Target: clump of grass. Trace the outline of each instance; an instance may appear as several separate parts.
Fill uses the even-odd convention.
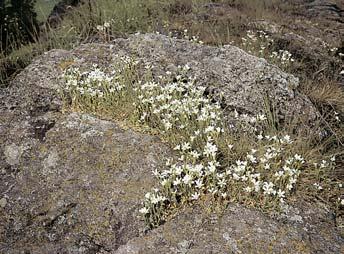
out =
[[[319,106],[327,106],[344,113],[344,91],[343,87],[336,83],[329,80],[316,83],[314,82],[305,83],[303,87],[303,91],[313,102]]]
[[[344,91],[342,87],[334,81],[328,80],[322,80],[317,82],[308,80],[302,83],[301,91],[308,96],[321,113],[321,125],[324,131],[329,138],[326,141],[322,142],[322,145],[327,147],[327,149],[332,149],[336,147],[344,147]]]
[[[260,126],[233,131],[224,124],[226,120],[220,105],[210,97],[205,96],[205,87],[197,86],[197,79],[189,75],[190,66],[180,67],[178,73],[167,72],[165,77],[153,78],[151,65],[136,62],[129,58],[122,58],[113,68],[105,71],[98,68],[88,71],[76,69],[68,69],[65,74],[66,82],[66,95],[71,98],[71,104],[74,109],[86,111],[121,119],[125,118],[149,127],[159,133],[162,139],[166,140],[174,150],[176,156],[167,160],[165,169],[152,171],[159,181],[160,186],[145,195],[143,208],[139,210],[143,215],[149,227],[153,227],[163,222],[171,208],[199,200],[210,195],[213,199],[222,204],[233,201],[256,207],[270,212],[283,210],[296,192],[306,195],[320,195],[330,192],[337,194],[334,202],[332,198],[332,206],[338,208],[344,204],[343,197],[339,196],[340,189],[337,181],[328,177],[335,167],[335,154],[322,155],[320,151],[306,146],[303,138],[297,137],[280,130],[269,128],[267,117],[263,114],[256,116],[240,116],[237,112],[232,112],[241,124]],[[146,71],[144,76],[138,76],[138,69]]]

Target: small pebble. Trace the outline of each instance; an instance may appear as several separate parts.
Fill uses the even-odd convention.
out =
[[[5,208],[6,204],[7,206],[7,202],[6,198],[2,198],[1,200],[0,198],[0,206],[1,208]]]

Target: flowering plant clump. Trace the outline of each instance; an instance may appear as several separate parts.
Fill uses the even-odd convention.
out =
[[[248,114],[244,113],[241,114],[236,111],[238,110],[234,110],[231,115],[235,122],[234,122],[228,126],[231,132],[242,132],[249,133],[253,134],[258,133],[263,130],[265,123],[267,120],[267,118],[265,114],[259,114],[255,116],[252,116]]]
[[[131,113],[132,109],[132,99],[135,98],[132,84],[134,84],[136,79],[134,70],[137,62],[133,61],[127,57],[119,57],[119,62],[113,66],[111,66],[111,71],[102,70],[95,65],[94,64],[91,71],[82,71],[78,68],[70,68],[65,71],[64,76],[66,82],[65,91],[72,100],[72,105],[73,109],[90,111],[96,113],[100,111],[104,113],[104,111],[111,116],[119,117],[119,115],[125,115],[125,109]]]
[[[190,36],[188,33],[188,31],[189,30],[185,29],[183,31],[183,39],[188,40],[195,43],[201,44],[201,45],[205,43],[199,39],[199,36],[195,36],[195,35]]]
[[[112,19],[110,21],[106,21],[101,25],[97,25],[96,27],[97,33],[100,37],[102,40],[106,41],[110,41],[111,37],[112,29],[111,30],[112,25],[116,22]]]
[[[160,130],[163,136],[173,145],[174,149],[179,156],[177,160],[171,159],[167,162],[168,169],[161,171],[154,171],[153,173],[159,180],[161,184],[161,188],[146,195],[145,207],[140,211],[145,214],[149,223],[153,224],[156,220],[155,216],[161,216],[162,208],[190,200],[196,200],[208,189],[216,189],[218,184],[218,178],[217,174],[220,163],[218,160],[220,156],[217,144],[224,133],[221,108],[218,103],[212,103],[210,98],[203,97],[205,87],[195,85],[195,79],[189,78],[185,75],[190,67],[186,66],[180,69],[182,75],[177,75],[174,79],[166,80],[166,85],[155,81],[150,81],[143,83],[138,88],[139,100],[136,106],[140,114],[140,121]]]
[[[267,33],[263,31],[259,31],[255,32],[248,30],[246,36],[242,38],[242,46],[248,53],[253,54],[271,61],[273,63],[279,65],[283,67],[287,67],[291,66],[294,61],[295,61],[290,52],[286,50],[271,51],[271,47],[273,46],[274,41]]]
[[[162,138],[168,142],[175,152],[175,157],[166,159],[166,168],[151,172],[159,181],[159,186],[146,194],[144,198],[143,206],[140,210],[149,226],[155,226],[161,222],[169,209],[184,203],[202,199],[206,195],[210,195],[216,200],[236,201],[264,208],[280,209],[284,206],[288,197],[298,188],[298,184],[307,169],[317,173],[310,182],[314,191],[322,191],[321,174],[334,168],[334,157],[314,164],[311,157],[309,161],[302,154],[295,151],[293,139],[288,135],[264,135],[264,123],[267,119],[263,113],[257,116],[241,115],[233,111],[234,118],[241,121],[248,132],[237,133],[233,130],[234,126],[227,126],[223,111],[219,103],[205,95],[206,88],[197,84],[197,79],[190,76],[190,66],[179,67],[178,73],[166,72],[165,76],[153,77],[152,72],[153,67],[149,63],[142,66],[146,74],[142,79],[137,76],[137,69],[141,64],[123,56],[110,72],[103,71],[95,65],[90,72],[83,72],[75,68],[65,70],[66,92],[72,97],[72,107],[98,113],[112,114],[116,117],[124,112],[133,116],[135,121],[159,132]],[[243,135],[250,140],[245,146]]]
[[[297,183],[301,174],[307,163],[303,157],[294,151],[293,145],[293,141],[289,135],[285,135],[280,137],[268,135],[264,136],[260,134],[256,136],[256,142],[252,145],[252,149],[245,154],[242,155],[242,159],[239,159],[234,162],[229,162],[229,166],[226,171],[227,192],[235,197],[236,200],[243,201],[251,203],[255,200],[260,200],[262,206],[266,207],[281,208],[287,197],[294,192],[297,187]],[[334,167],[334,157],[329,161],[323,161],[322,168],[330,169]]]

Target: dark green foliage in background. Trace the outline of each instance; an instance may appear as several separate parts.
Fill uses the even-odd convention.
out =
[[[36,17],[37,16],[34,8],[36,0],[0,0],[0,30],[1,48],[1,52],[4,54],[8,53],[26,43],[34,40],[38,35],[38,23]]]

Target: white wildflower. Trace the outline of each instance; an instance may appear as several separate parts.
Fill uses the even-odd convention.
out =
[[[247,157],[252,163],[256,163],[257,161],[255,156],[251,154],[248,154]]]
[[[192,181],[192,177],[188,174],[186,174],[183,178],[183,183],[187,185],[189,185]]]
[[[208,167],[207,167],[210,173],[214,173],[216,170],[216,163],[212,161],[210,162],[208,162]]]
[[[98,31],[104,31],[104,27],[100,25],[97,25],[96,27]]]
[[[321,185],[319,183],[315,183],[313,184],[318,190],[322,190],[323,189]]]
[[[176,178],[173,182],[173,185],[176,186],[180,185],[181,183],[181,182],[180,178]]]
[[[225,187],[227,183],[226,183],[225,179],[221,179],[218,183],[219,187],[221,188]]]
[[[143,214],[148,214],[149,212],[149,211],[146,207],[142,207],[144,208],[139,209],[139,212]]]
[[[191,147],[191,145],[187,142],[183,143],[181,146],[181,150],[184,151],[189,150]]]
[[[200,195],[200,194],[196,192],[195,194],[194,192],[191,196],[191,199],[194,200],[195,200],[199,199]]]
[[[174,147],[174,150],[180,150],[182,148],[180,147],[182,146],[178,145]]]
[[[151,197],[153,195],[149,192],[145,194],[145,197],[148,201]]]
[[[227,193],[221,193],[221,197],[225,199],[227,197]]]
[[[277,193],[277,195],[278,197],[283,199],[285,196],[285,191],[282,191],[280,188]]]
[[[322,160],[320,164],[320,168],[324,168],[327,167],[327,162],[324,160]]]
[[[263,185],[264,194],[267,195],[272,195],[273,193],[273,196],[276,192],[273,187],[274,187],[274,184],[272,182],[266,183],[268,182],[264,182]]]
[[[196,188],[197,188],[201,189],[203,186],[203,184],[202,179],[198,179],[194,181]]]
[[[196,151],[191,151],[190,154],[193,158],[198,159],[200,157],[200,153],[199,153]]]
[[[204,148],[204,155],[209,156],[215,157],[216,155],[217,150],[218,150],[216,145],[211,143],[212,142],[207,142],[205,147]]]
[[[294,157],[296,160],[301,162],[302,164],[304,161],[303,157],[297,154],[295,154]]]

